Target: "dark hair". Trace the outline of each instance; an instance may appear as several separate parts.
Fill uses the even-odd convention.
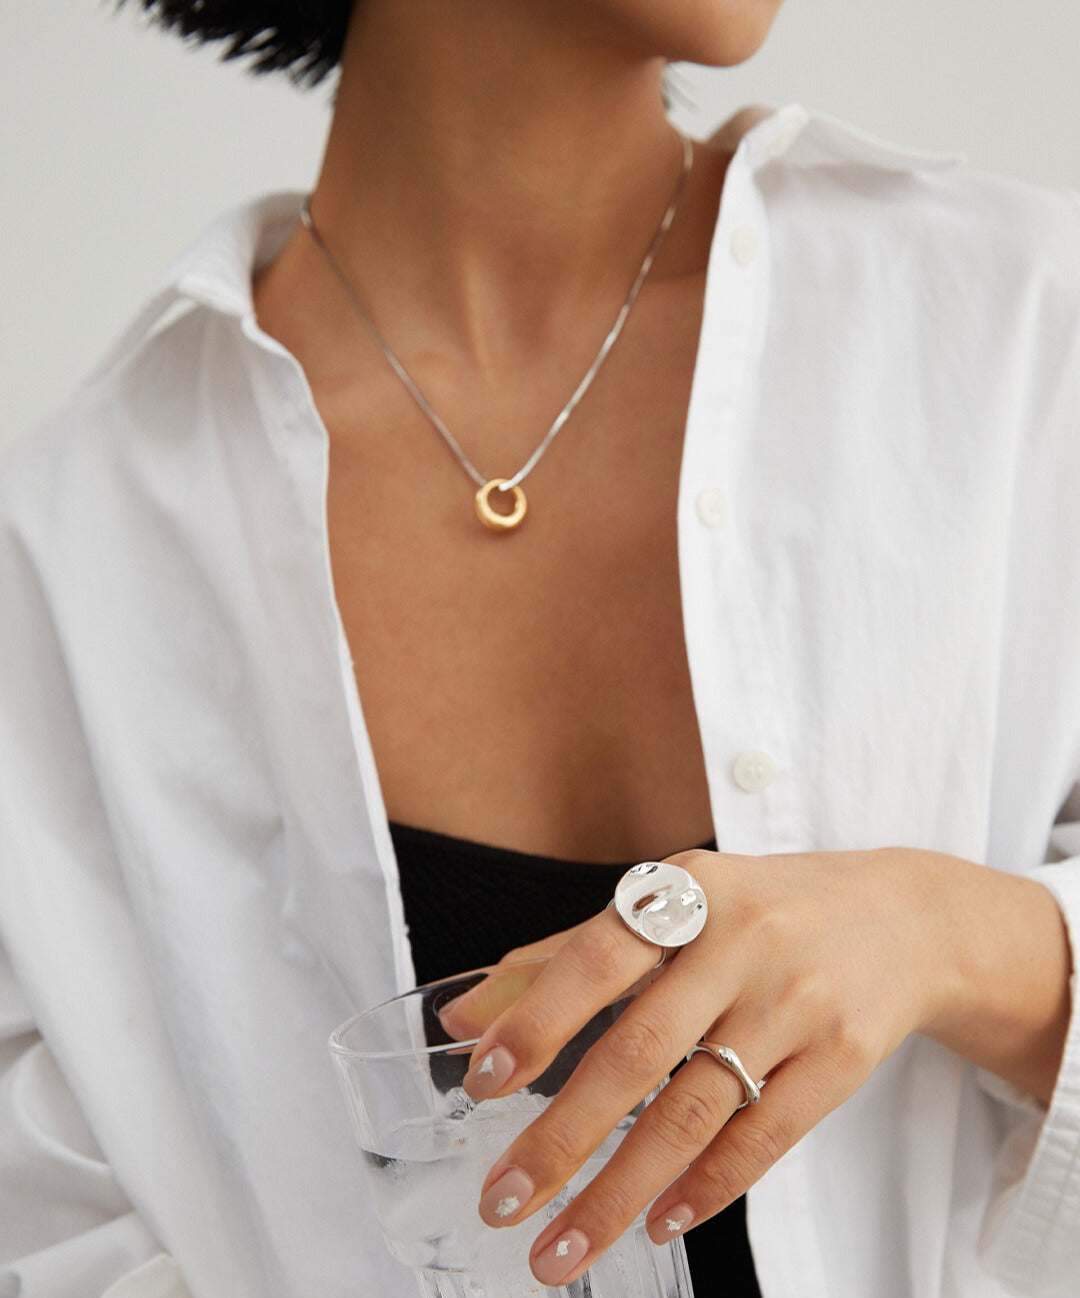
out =
[[[222,59],[250,58],[249,71],[256,73],[286,71],[295,84],[312,86],[323,80],[340,62],[346,30],[354,0],[142,0],[142,6],[158,24],[200,44],[212,41],[229,41]],[[127,0],[116,0],[118,7]]]
[[[315,86],[339,65],[349,20],[356,0],[140,0],[145,11],[161,26],[199,44],[215,41],[230,41],[222,59],[250,58],[249,70],[254,73],[286,72],[297,86]],[[694,108],[697,103],[688,83],[669,64],[665,72],[663,96],[666,107],[679,102]],[[114,0],[119,9],[127,0]]]

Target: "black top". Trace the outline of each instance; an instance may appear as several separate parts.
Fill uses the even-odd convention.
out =
[[[508,950],[531,943],[582,922],[603,909],[612,897],[616,883],[631,863],[599,864],[571,862],[494,847],[391,822],[390,829],[398,861],[404,905],[417,980],[424,983],[496,963]],[[723,1298],[761,1298],[745,1225],[745,1202],[741,1199],[684,1236],[692,1279],[701,1298],[716,1294],[718,1277],[724,1276]],[[717,850],[713,840],[699,846],[706,850]],[[491,887],[497,878],[503,886]]]

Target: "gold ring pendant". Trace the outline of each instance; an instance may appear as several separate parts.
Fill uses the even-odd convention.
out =
[[[500,487],[508,480],[498,478],[487,481],[476,493],[474,501],[477,516],[486,527],[497,532],[512,530],[519,526],[527,513],[527,503],[525,494],[520,485],[515,485],[510,489],[514,502],[511,512],[504,514],[497,512],[489,502],[490,493]]]

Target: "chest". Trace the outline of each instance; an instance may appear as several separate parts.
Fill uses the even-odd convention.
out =
[[[579,859],[612,860],[668,853],[712,835],[709,801],[684,643],[676,516],[683,439],[699,322],[692,310],[673,319],[661,309],[626,333],[581,405],[525,482],[530,511],[520,529],[500,535],[481,527],[473,508],[474,485],[392,375],[372,375],[363,389],[314,392],[330,434],[329,535],[336,594],[355,667],[359,694],[390,819],[493,843]],[[551,390],[496,394],[454,430],[485,475],[509,475],[536,446],[562,402]],[[469,411],[470,395],[444,384],[443,403],[452,410]]]

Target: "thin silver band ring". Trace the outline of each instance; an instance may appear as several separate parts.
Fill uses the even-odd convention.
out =
[[[686,1055],[687,1061],[699,1051],[709,1055],[735,1074],[744,1087],[746,1099],[736,1107],[735,1113],[748,1105],[756,1105],[760,1099],[761,1089],[765,1084],[764,1080],[755,1083],[735,1051],[729,1047],[713,1042],[702,1040]]]

